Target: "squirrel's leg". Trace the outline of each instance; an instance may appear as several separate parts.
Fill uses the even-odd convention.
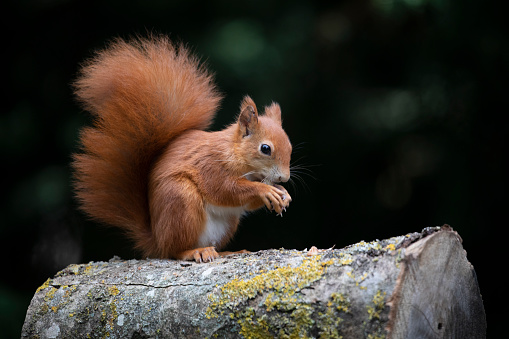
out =
[[[163,184],[153,190],[150,203],[152,222],[153,240],[157,249],[158,257],[169,258],[174,258],[182,260],[194,260],[197,262],[206,262],[211,261],[219,256],[214,247],[195,248],[199,238],[204,229],[206,219],[203,200],[194,183],[189,180],[182,178],[166,178]]]

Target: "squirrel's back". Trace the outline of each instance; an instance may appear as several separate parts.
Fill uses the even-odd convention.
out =
[[[150,219],[147,194],[148,180],[151,167],[157,157],[171,140],[186,130],[195,129],[206,129],[211,123],[221,99],[208,73],[184,46],[174,46],[167,37],[154,37],[147,39],[137,39],[127,42],[121,39],[116,40],[108,47],[84,64],[74,85],[76,95],[95,118],[94,126],[83,130],[80,137],[83,152],[75,155],[73,165],[75,173],[77,195],[83,211],[96,220],[120,227],[128,232],[138,246],[142,248],[144,241],[149,241],[150,231]]]

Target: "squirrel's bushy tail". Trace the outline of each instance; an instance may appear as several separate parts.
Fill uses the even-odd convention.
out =
[[[173,138],[188,129],[205,129],[211,124],[221,98],[212,81],[212,77],[189,52],[185,47],[173,45],[167,37],[152,37],[147,39],[140,38],[127,42],[121,39],[116,40],[84,65],[74,85],[76,95],[95,118],[94,126],[84,129],[81,134],[82,152],[74,155],[73,166],[75,173],[77,195],[83,211],[96,220],[119,227],[126,231],[141,249],[150,239],[150,219],[148,201],[148,180],[151,167],[155,159]]]

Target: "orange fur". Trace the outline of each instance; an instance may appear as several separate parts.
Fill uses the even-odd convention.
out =
[[[95,125],[81,132],[82,153],[74,155],[74,164],[77,196],[84,211],[96,220],[122,228],[134,241],[135,245],[145,256],[206,261],[212,260],[218,255],[213,248],[221,248],[230,240],[237,228],[242,212],[266,206],[281,214],[292,199],[285,189],[274,183],[288,180],[291,145],[281,125],[281,110],[275,103],[265,109],[265,115],[259,115],[254,103],[248,96],[243,100],[238,121],[225,129],[217,132],[205,132],[212,121],[221,99],[208,73],[184,47],[175,47],[165,36],[128,42],[118,39],[83,66],[75,85],[76,94],[95,118]],[[271,145],[270,156],[261,151],[261,144]]]

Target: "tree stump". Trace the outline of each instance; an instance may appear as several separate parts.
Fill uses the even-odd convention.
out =
[[[59,338],[287,338],[486,338],[486,321],[483,305],[474,269],[467,260],[459,235],[446,225],[442,227],[426,228],[421,232],[368,243],[363,241],[340,250],[302,251],[279,249],[232,256],[203,264],[171,260],[120,260],[115,258],[109,261],[69,266],[47,281],[37,290],[30,304],[22,331],[22,337]]]

